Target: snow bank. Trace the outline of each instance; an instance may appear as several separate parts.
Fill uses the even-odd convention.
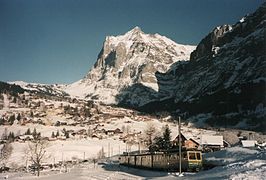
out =
[[[251,157],[259,153],[257,150],[253,150],[245,148],[239,147],[231,147],[233,148],[228,148],[224,150],[214,152],[205,154],[204,156],[205,160],[205,163],[219,166],[223,165],[227,165],[230,163],[243,160]]]

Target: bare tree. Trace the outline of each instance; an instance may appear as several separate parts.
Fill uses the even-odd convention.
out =
[[[0,150],[0,158],[1,166],[5,167],[6,164],[12,153],[13,149],[12,145],[10,144],[12,143],[5,143]]]
[[[131,130],[131,128],[128,124],[126,127],[126,134],[129,134]]]
[[[97,154],[98,159],[106,158],[105,157],[104,147],[101,148],[101,149]]]
[[[7,128],[5,128],[1,138],[3,140],[7,140],[8,138],[8,132]]]
[[[29,143],[26,152],[28,152],[29,157],[31,162],[33,163],[37,170],[37,176],[39,176],[40,172],[41,164],[43,161],[43,160],[48,158],[49,157],[46,152],[46,150],[48,146],[48,142],[44,140],[37,139]]]

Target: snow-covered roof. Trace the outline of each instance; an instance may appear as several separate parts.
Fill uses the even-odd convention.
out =
[[[218,145],[223,146],[223,136],[219,136],[207,135],[202,135],[201,140],[201,144],[204,145]]]
[[[34,139],[32,135],[20,135],[19,137],[21,140],[30,139]]]
[[[254,140],[242,140],[241,142],[243,147],[255,147],[256,141]]]

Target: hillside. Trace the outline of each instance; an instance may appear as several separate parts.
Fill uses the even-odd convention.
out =
[[[177,62],[171,70],[166,73],[156,73],[160,90],[157,94],[163,94],[165,88],[171,84],[175,86],[172,89],[173,98],[168,98],[164,95],[165,100],[160,100],[150,103],[138,108],[140,110],[151,112],[161,111],[165,110],[180,114],[199,125],[206,123],[212,126],[232,127],[254,129],[265,132],[266,126],[266,93],[266,56],[265,52],[266,48],[265,33],[265,18],[266,4],[264,4],[254,13],[243,18],[234,25],[224,25],[216,28],[205,37],[191,54],[190,61],[186,63],[181,63]]]

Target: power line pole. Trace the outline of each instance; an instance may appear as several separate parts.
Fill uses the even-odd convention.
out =
[[[108,157],[110,160],[110,143],[108,143]]]
[[[179,115],[178,119],[178,123],[179,133],[179,175],[181,175],[181,165],[182,161],[181,152],[181,144],[182,146],[181,141],[181,120]]]

